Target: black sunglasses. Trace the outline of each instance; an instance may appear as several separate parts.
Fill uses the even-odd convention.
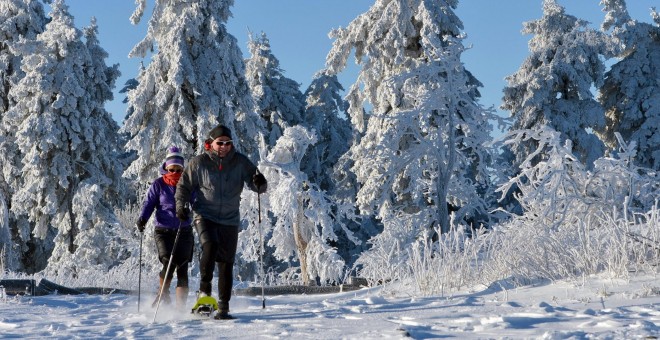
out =
[[[183,171],[183,169],[178,169],[180,168],[174,169],[171,168],[166,170],[171,173],[182,173]]]
[[[230,140],[228,141],[216,141],[215,144],[219,146],[225,146],[232,145],[232,141]]]

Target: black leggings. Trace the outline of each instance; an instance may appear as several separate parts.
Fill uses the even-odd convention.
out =
[[[172,264],[169,272],[167,276],[166,281],[172,280],[175,270],[177,274],[177,287],[188,287],[188,264],[192,259],[194,239],[192,231],[192,228],[183,228],[180,233],[178,242],[172,258]],[[158,252],[158,256],[159,260],[163,265],[162,269],[158,275],[165,280],[166,271],[176,236],[176,230],[160,228],[156,228],[154,236]]]
[[[211,283],[213,276],[215,262],[217,262],[218,268],[218,287],[220,303],[227,304],[231,296],[231,290],[233,282],[233,265],[236,253],[239,229],[238,226],[221,225],[206,219],[200,219],[195,221],[195,227],[199,237],[199,241],[202,247],[202,253],[200,261],[200,290],[210,296],[211,294]]]

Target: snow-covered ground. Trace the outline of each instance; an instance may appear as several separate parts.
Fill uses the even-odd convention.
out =
[[[572,283],[557,283],[518,288],[495,287],[479,291],[456,293],[442,297],[420,298],[393,296],[378,288],[324,295],[289,295],[266,297],[266,309],[262,308],[261,297],[234,296],[230,307],[237,320],[223,321],[194,319],[187,313],[175,313],[162,305],[153,324],[154,310],[149,306],[153,293],[142,293],[141,312],[137,312],[137,295],[98,295],[22,297],[9,297],[0,302],[0,338],[126,338],[130,339],[159,338],[163,339],[192,337],[213,338],[379,339],[386,338],[476,338],[611,339],[656,338],[660,336],[660,279],[649,277],[625,282],[592,278],[579,285]]]

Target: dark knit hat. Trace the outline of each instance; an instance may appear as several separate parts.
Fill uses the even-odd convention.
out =
[[[177,165],[183,167],[184,167],[184,158],[180,151],[178,147],[174,146],[173,146],[168,149],[168,153],[165,159],[163,166],[164,169],[171,165]]]
[[[209,134],[209,139],[214,140],[218,138],[218,137],[225,136],[230,138],[231,140],[231,132],[229,128],[223,125],[219,125],[214,128],[213,128]]]

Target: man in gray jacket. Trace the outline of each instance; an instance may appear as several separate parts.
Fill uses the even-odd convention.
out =
[[[236,252],[240,221],[240,196],[245,184],[253,191],[261,193],[266,191],[267,181],[254,164],[244,155],[234,150],[230,129],[220,124],[211,131],[207,140],[204,153],[193,158],[183,172],[176,189],[176,212],[178,219],[187,220],[189,213],[184,204],[189,201],[193,191],[197,194],[191,210],[195,213],[193,224],[197,232],[202,249],[202,255],[200,261],[200,294],[211,296],[214,262],[217,262],[218,274],[219,310],[215,317],[221,319],[230,318],[229,309],[233,279],[233,265]]]

